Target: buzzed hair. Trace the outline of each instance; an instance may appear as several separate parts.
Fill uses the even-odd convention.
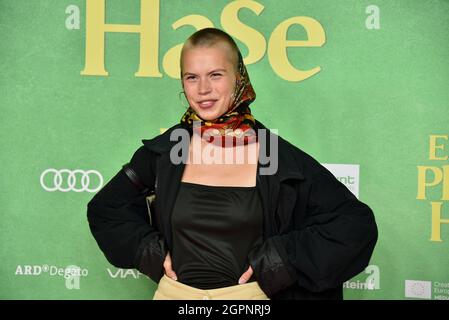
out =
[[[191,48],[202,47],[211,47],[219,43],[227,43],[233,54],[232,61],[236,71],[238,71],[238,60],[239,50],[235,42],[231,36],[225,32],[219,29],[213,28],[206,28],[198,31],[191,35],[185,42],[182,49],[181,54],[181,59],[180,63],[181,67],[181,78],[182,76],[182,65],[183,55],[184,51]]]

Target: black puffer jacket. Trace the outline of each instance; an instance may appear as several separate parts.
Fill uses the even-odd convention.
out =
[[[262,289],[271,299],[342,299],[342,283],[364,270],[368,264],[377,240],[377,228],[372,210],[359,200],[325,168],[310,156],[279,137],[278,142],[278,171],[271,175],[261,175],[258,169],[256,186],[260,193],[264,210],[264,243],[249,254],[249,262],[254,270],[254,276]],[[88,204],[88,220],[92,233],[109,262],[119,268],[135,268],[158,283],[163,274],[163,262],[167,253],[171,248],[170,214],[174,205],[185,164],[173,164],[170,160],[170,149],[178,142],[170,140],[170,133],[183,125],[178,124],[152,140],[143,140],[144,145],[135,152],[129,164],[130,171],[120,170],[94,197]],[[151,226],[149,221],[145,199],[148,190],[155,190],[157,199]],[[266,129],[260,122],[256,122],[258,129]],[[270,139],[266,139],[268,143],[265,149],[269,150]],[[140,186],[136,186],[136,179],[140,181]],[[268,165],[259,164],[259,169]],[[131,176],[134,171],[136,177]]]

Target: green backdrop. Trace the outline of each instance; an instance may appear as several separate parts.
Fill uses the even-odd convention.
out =
[[[184,109],[178,97],[180,81],[168,76],[163,64],[164,55],[197,29],[188,24],[175,29],[171,26],[181,18],[199,14],[191,21],[211,21],[216,28],[228,24],[238,32],[235,36],[244,56],[255,55],[248,68],[258,98],[252,105],[253,114],[269,128],[278,129],[279,134],[313,156],[323,164],[333,164],[336,175],[374,210],[379,229],[379,240],[368,268],[345,285],[345,299],[449,299],[449,75],[449,1],[388,0],[322,0],[256,1],[106,0],[103,6],[102,0],[0,0],[0,55],[1,161],[0,198],[1,230],[0,299],[151,299],[156,284],[136,271],[116,269],[107,262],[90,233],[86,217],[86,205],[96,190],[115,174],[141,144],[140,139],[150,138],[179,121]],[[86,25],[88,15],[95,19],[95,7],[105,9],[106,24],[140,24],[141,7],[151,19],[151,56],[140,57],[141,44],[139,33],[107,32],[104,36],[104,62],[108,75],[82,74],[88,59],[87,36],[99,25]],[[291,81],[275,70],[279,57],[270,58],[267,46],[273,34],[282,35],[279,26],[293,17],[302,17],[289,27],[286,36],[289,40],[303,40],[299,47],[279,48],[279,43],[272,43],[272,51],[285,52],[292,69],[306,71],[320,66],[320,71],[305,79]],[[157,67],[160,76],[136,76],[141,59]],[[96,59],[100,58],[99,50],[92,48]],[[248,38],[259,43],[254,46],[248,44]],[[319,39],[313,47],[311,38]],[[246,28],[235,23],[237,18]]]

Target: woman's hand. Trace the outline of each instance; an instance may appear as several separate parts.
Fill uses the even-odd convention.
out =
[[[167,255],[164,261],[163,265],[165,272],[165,274],[169,277],[174,280],[177,280],[177,278],[176,274],[172,268],[172,263],[170,253],[167,253]]]
[[[251,266],[250,265],[247,271],[243,273],[238,282],[239,284],[243,284],[247,282],[251,277],[253,273],[253,270]]]

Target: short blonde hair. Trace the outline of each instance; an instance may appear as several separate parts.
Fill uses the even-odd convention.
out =
[[[184,53],[188,49],[200,47],[211,47],[220,43],[224,43],[228,45],[232,53],[232,57],[230,58],[234,66],[236,71],[238,71],[239,55],[239,50],[235,42],[231,36],[225,32],[219,29],[213,28],[206,28],[198,31],[191,35],[185,42],[182,48],[180,61],[181,73],[181,79],[182,77],[182,65]]]

